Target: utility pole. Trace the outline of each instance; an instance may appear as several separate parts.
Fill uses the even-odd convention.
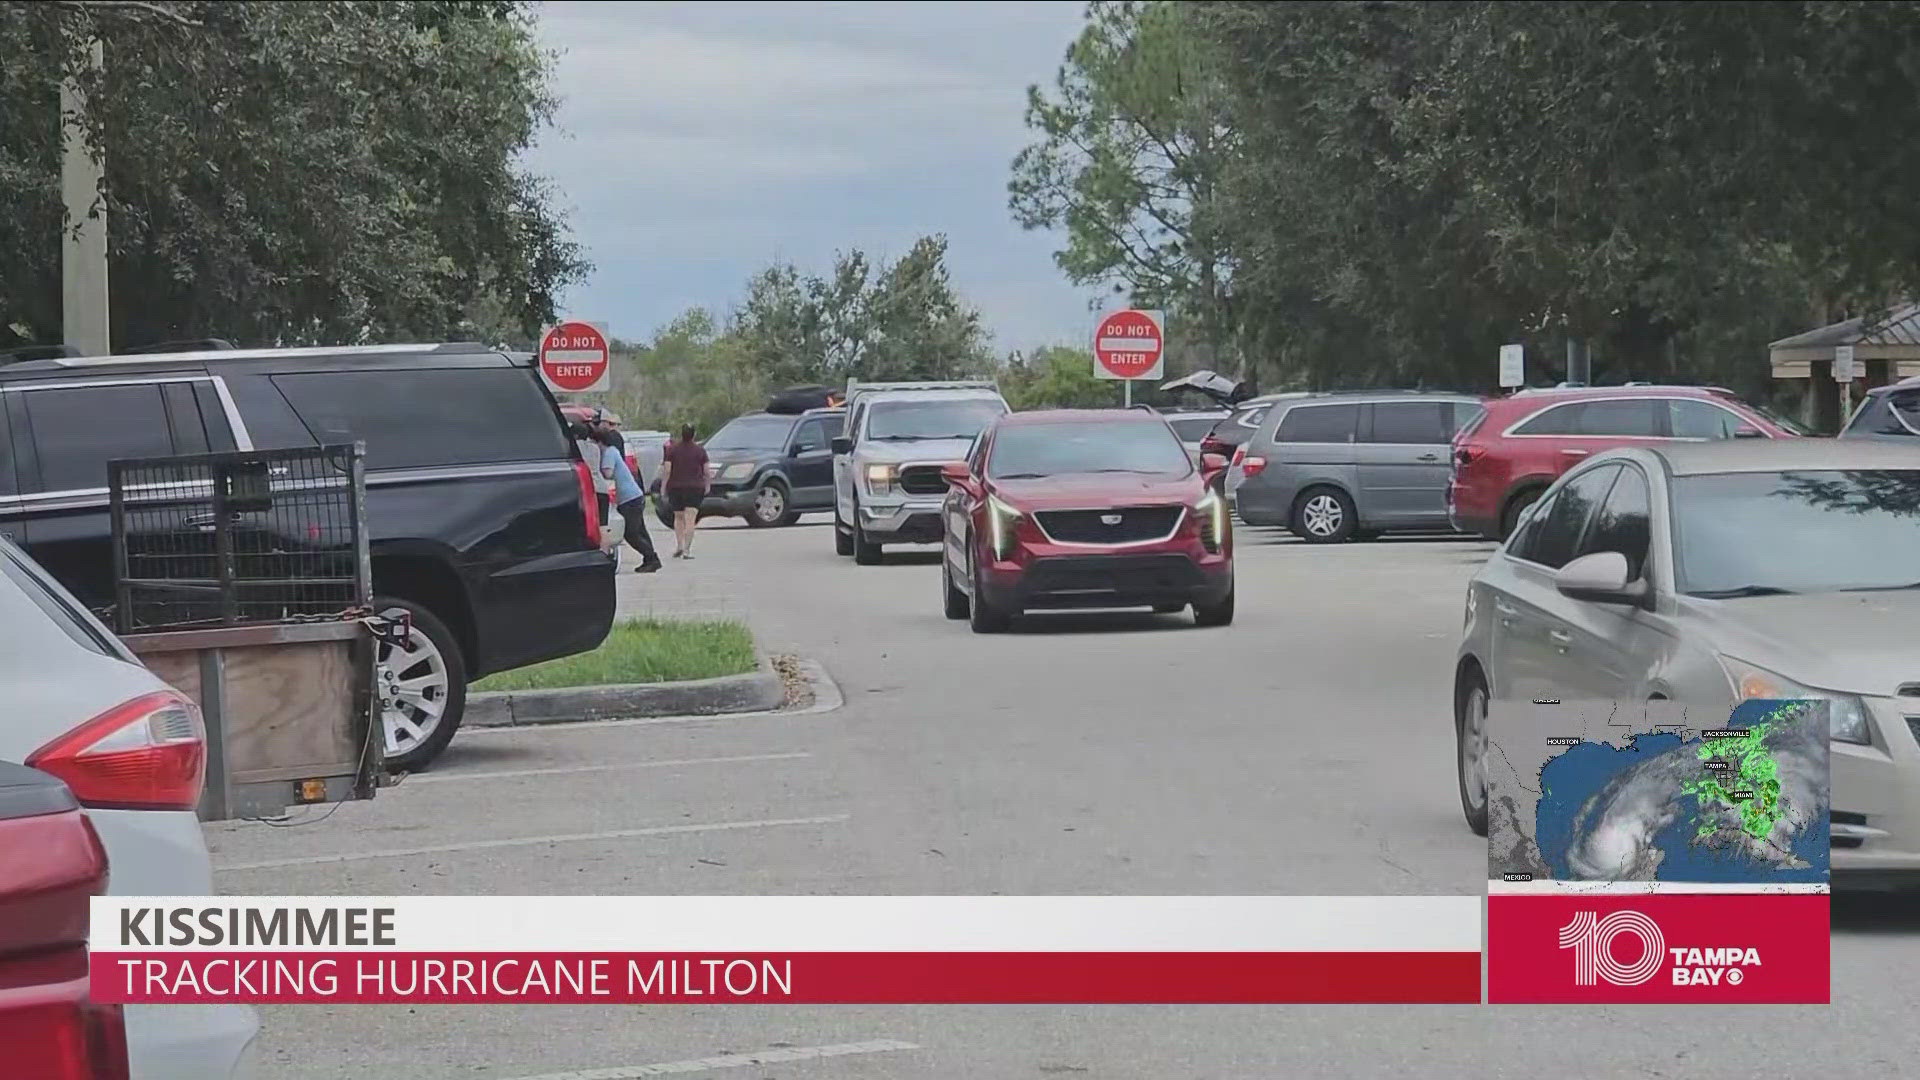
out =
[[[86,139],[86,99],[78,79],[70,73],[61,83],[60,104],[63,135],[62,186],[65,214],[62,232],[63,323],[64,341],[84,355],[105,355],[111,352],[108,313],[108,287],[106,209],[100,193],[104,170],[103,160]],[[103,68],[103,45],[97,38],[87,44],[88,63],[96,78]]]

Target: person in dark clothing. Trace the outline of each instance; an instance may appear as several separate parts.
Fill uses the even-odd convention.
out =
[[[623,449],[623,441],[611,425],[601,424],[595,427],[593,434],[595,442],[601,447],[601,472],[614,482],[616,507],[622,516],[626,542],[640,553],[643,561],[635,573],[650,573],[659,570],[662,564],[652,544],[645,522],[645,493],[628,464]]]
[[[693,535],[697,527],[699,510],[708,489],[708,459],[704,448],[694,440],[695,430],[692,424],[682,425],[679,437],[664,448],[662,466],[662,491],[674,516],[674,530],[677,543],[676,558],[690,559]]]

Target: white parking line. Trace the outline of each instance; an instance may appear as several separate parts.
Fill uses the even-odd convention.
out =
[[[895,1040],[873,1040],[865,1042],[807,1047],[779,1048],[751,1053],[724,1054],[701,1059],[580,1071],[516,1078],[516,1080],[638,1080],[648,1077],[874,1053],[919,1049],[919,1045]]]
[[[487,780],[593,772],[699,765],[762,762],[811,758],[809,751],[684,759],[637,761],[607,764],[567,766],[468,773],[440,773],[412,776],[403,781],[403,786],[455,781]]]
[[[485,840],[403,849],[385,849],[342,854],[306,856],[215,866],[217,872],[239,871],[348,862],[371,859],[392,858],[559,843],[579,842],[792,826],[846,823],[850,815],[840,814],[805,818],[758,820],[665,826],[599,832]]]

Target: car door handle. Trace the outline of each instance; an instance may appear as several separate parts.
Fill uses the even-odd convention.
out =
[[[1548,637],[1553,643],[1557,651],[1565,652],[1569,649],[1572,642],[1572,635],[1566,631],[1554,630],[1549,632]]]
[[[1424,462],[1434,462],[1439,460],[1439,456],[1434,453],[1428,453],[1419,456],[1417,460]]]

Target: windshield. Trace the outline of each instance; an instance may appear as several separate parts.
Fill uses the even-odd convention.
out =
[[[981,398],[911,401],[883,401],[874,403],[867,425],[867,439],[901,441],[973,438],[992,420],[1007,411],[999,399]]]
[[[1183,477],[1192,471],[1192,463],[1185,448],[1164,424],[1126,420],[1117,422],[1069,422],[1018,424],[1002,428],[994,439],[988,470],[990,476],[999,479],[1041,478],[1066,474],[1105,473],[1134,473]]]
[[[1676,559],[1681,592],[1696,595],[1734,595],[1776,591],[1817,593],[1920,586],[1920,469],[1883,471],[1821,471],[1712,475],[1677,478],[1674,485]]]
[[[784,448],[785,441],[794,424],[794,416],[760,414],[735,418],[723,426],[704,442],[707,450],[776,450]]]
[[[1197,443],[1210,433],[1219,422],[1218,416],[1175,417],[1169,420],[1177,436],[1184,442]]]
[[[1741,402],[1750,410],[1762,416],[1778,426],[1796,435],[1807,437],[1811,437],[1815,434],[1811,429],[1787,416],[1768,407],[1747,402]]]

